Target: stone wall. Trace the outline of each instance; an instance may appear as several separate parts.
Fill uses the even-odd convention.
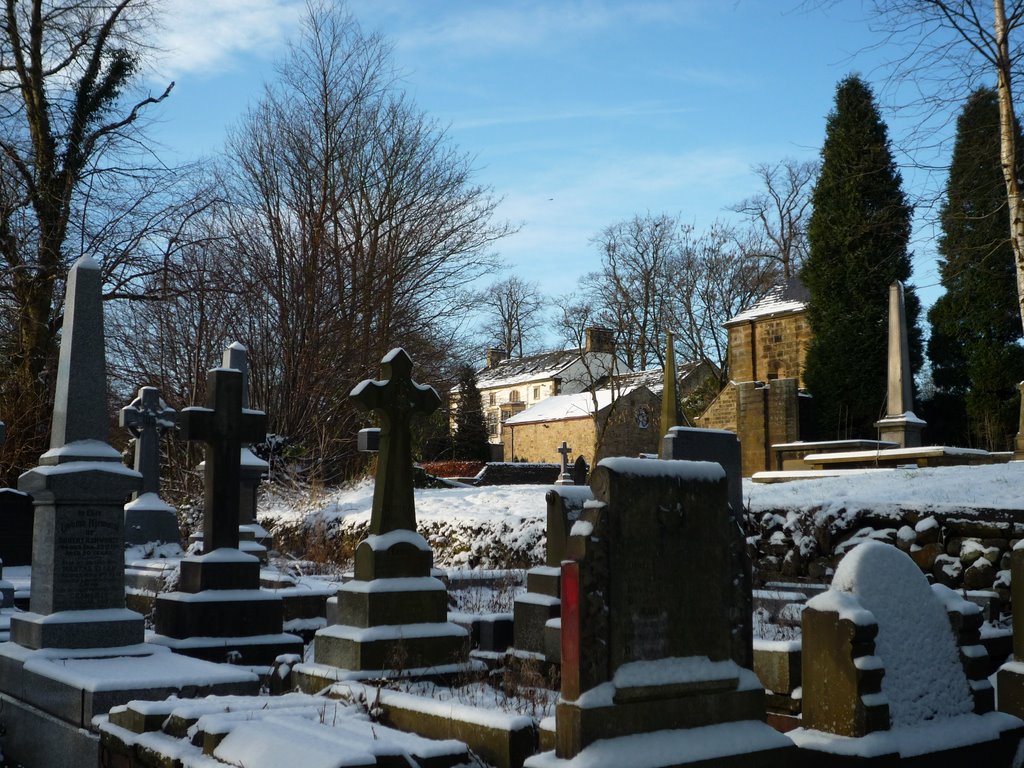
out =
[[[582,455],[592,467],[602,458],[609,456],[635,456],[641,453],[657,453],[660,441],[659,426],[660,398],[643,389],[637,389],[617,399],[612,407],[602,410],[596,419],[589,417],[518,425],[513,428],[507,426],[503,427],[503,441],[506,459],[533,462],[550,462],[559,458],[557,449],[564,440],[573,449],[572,460]],[[600,452],[596,451],[598,428],[602,430]],[[639,426],[645,420],[636,418],[641,410],[645,412],[646,426]]]
[[[805,311],[788,315],[769,317],[729,327],[729,374],[734,381],[772,380],[778,378],[796,378],[799,382],[798,386],[803,387],[803,373],[807,347],[811,334]]]
[[[736,432],[741,444],[742,474],[747,477],[758,471],[775,468],[771,445],[801,439],[801,422],[800,415],[802,400],[798,392],[797,379],[789,378],[763,383],[748,381],[737,383],[731,382],[697,421],[699,427],[713,429],[725,429]]]
[[[737,432],[736,410],[737,406],[737,387],[735,383],[730,381],[700,416],[695,419],[697,427],[709,429],[722,429]]]

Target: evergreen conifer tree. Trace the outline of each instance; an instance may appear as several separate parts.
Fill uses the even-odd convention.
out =
[[[1009,450],[1017,427],[1018,401],[1016,383],[1024,370],[1024,351],[1018,344],[1021,334],[1005,189],[1000,162],[999,110],[996,91],[983,87],[970,95],[957,122],[957,131],[941,217],[942,234],[938,244],[941,281],[946,290],[927,315],[932,328],[928,349],[936,391],[935,400],[944,402],[954,415],[966,416],[970,433],[958,437],[992,450]],[[1024,145],[1018,126],[1017,146]]]
[[[455,420],[455,431],[453,439],[453,451],[455,459],[475,461],[487,461],[490,457],[487,429],[483,412],[482,398],[478,388],[475,371],[468,365],[461,368],[459,376],[459,400]]]
[[[892,155],[887,128],[880,116],[870,87],[857,76],[849,76],[837,85],[834,108],[827,120],[820,175],[813,192],[813,212],[808,225],[809,254],[800,275],[811,296],[807,313],[812,333],[806,360],[805,383],[813,397],[820,437],[873,437],[878,434],[873,425],[885,412],[887,359],[888,286],[895,280],[906,282],[912,273],[908,249],[911,209],[901,188],[901,178]],[[919,300],[909,287],[905,296],[913,368],[920,362]]]

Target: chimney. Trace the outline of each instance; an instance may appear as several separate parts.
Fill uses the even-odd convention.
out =
[[[589,327],[585,329],[585,352],[605,353],[614,354],[616,345],[614,333],[611,329],[595,327]]]
[[[504,349],[496,348],[488,348],[486,355],[486,367],[489,369],[494,367],[507,357],[507,353]]]

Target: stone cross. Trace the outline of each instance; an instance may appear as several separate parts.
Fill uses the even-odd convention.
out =
[[[181,437],[188,441],[197,441],[206,443],[204,521],[204,551],[208,553],[220,548],[239,548],[238,516],[240,489],[240,451],[243,444],[259,441],[265,437],[267,420],[265,413],[243,409],[242,378],[241,371],[225,368],[209,370],[207,382],[207,406],[185,408],[180,415]]]
[[[572,448],[568,446],[567,442],[563,441],[561,445],[556,451],[562,456],[560,461],[561,465],[560,475],[555,484],[564,485],[573,484],[573,480],[569,468],[568,456],[572,452]]]
[[[159,442],[163,433],[175,428],[178,414],[162,400],[156,387],[145,386],[140,388],[137,398],[119,411],[119,425],[129,431],[135,439],[135,451],[134,468],[142,474],[143,484],[140,493],[159,493]]]
[[[379,453],[369,534],[378,535],[397,530],[416,530],[413,486],[410,424],[414,414],[429,415],[439,407],[441,401],[435,390],[428,385],[419,384],[412,379],[412,360],[402,348],[395,348],[381,360],[381,380],[366,379],[352,390],[350,396],[357,406],[376,415],[380,423]]]

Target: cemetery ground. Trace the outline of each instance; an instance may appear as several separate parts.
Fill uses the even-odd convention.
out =
[[[770,722],[785,730],[787,710],[799,713],[800,680],[777,682],[763,660],[767,651],[800,647],[800,614],[808,597],[817,593],[807,583],[827,580],[841,555],[857,543],[873,539],[898,545],[918,561],[926,549],[940,563],[933,580],[963,588],[963,575],[980,559],[995,566],[987,587],[963,592],[986,606],[982,634],[995,651],[988,670],[990,675],[1010,653],[1008,621],[1000,615],[1009,581],[1004,555],[1024,531],[1015,532],[1011,513],[1021,507],[1018,490],[1024,480],[1024,462],[990,466],[912,469],[774,485],[744,484],[743,492],[755,571],[755,664],[764,684],[789,690],[769,691]],[[310,744],[298,744],[290,721],[335,725],[333,738],[411,753],[418,749],[424,764],[502,765],[500,757],[460,753],[451,740],[416,743],[414,737],[381,726],[381,721],[399,724],[402,707],[442,719],[457,714],[460,719],[520,729],[552,732],[558,689],[557,667],[530,653],[475,652],[488,664],[489,674],[457,676],[444,684],[395,680],[380,685],[338,684],[330,688],[331,699],[295,693],[273,698],[178,700],[138,708],[160,718],[177,717],[182,724],[174,748],[154,742],[154,748],[176,755],[182,766],[319,764],[319,753],[336,754],[310,734]],[[545,484],[416,489],[417,527],[434,550],[434,563],[449,584],[449,619],[458,623],[512,621],[515,599],[526,592],[525,569],[544,563],[546,541]],[[278,547],[264,571],[265,578],[275,570],[293,579],[295,589],[326,596],[351,574],[353,552],[369,526],[374,481],[366,480],[338,489],[265,488],[260,499],[260,524],[274,534]],[[308,638],[326,622],[316,618],[294,618],[284,628]],[[288,663],[263,679],[264,687],[275,689],[291,683]],[[243,732],[226,713],[233,710],[246,713],[233,715],[265,721],[261,727]],[[10,569],[4,574],[22,594],[27,594],[26,569]],[[934,554],[925,541],[942,529],[943,554]],[[217,763],[203,755],[203,740],[216,742]],[[986,536],[953,536],[975,522]],[[807,579],[808,565],[818,563],[820,579]],[[124,737],[127,732],[110,723],[105,728]],[[304,660],[314,658],[307,642]],[[129,559],[148,553],[130,550]]]

